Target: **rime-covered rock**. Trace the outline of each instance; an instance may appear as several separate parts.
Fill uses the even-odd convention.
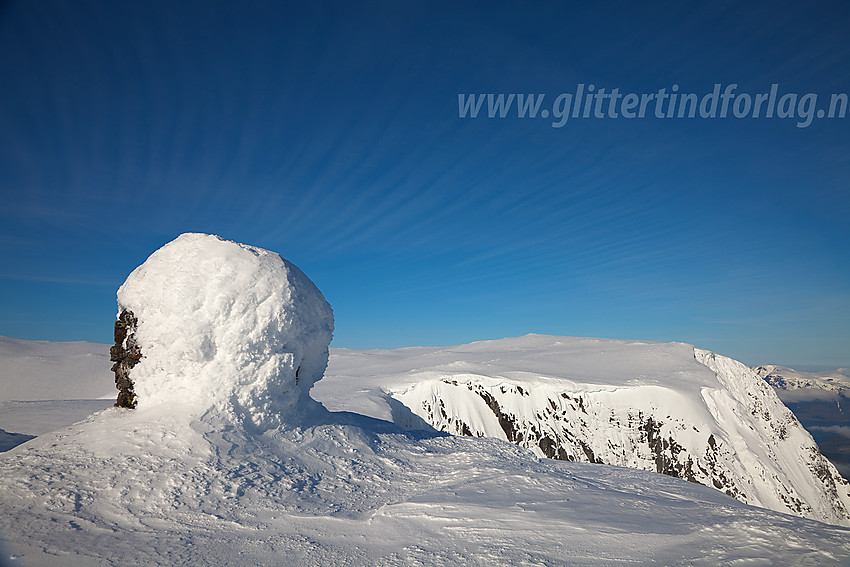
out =
[[[205,234],[186,233],[159,249],[130,274],[118,291],[119,318],[113,355],[122,379],[132,382],[132,402],[141,410],[166,404],[193,415],[213,410],[261,428],[276,427],[312,403],[307,395],[314,382],[321,378],[328,362],[328,348],[333,332],[333,311],[319,290],[302,271],[276,253]]]

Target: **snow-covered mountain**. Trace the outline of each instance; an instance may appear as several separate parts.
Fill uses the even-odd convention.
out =
[[[314,396],[331,408],[356,407],[357,411],[394,421],[410,429],[428,427],[458,435],[498,438],[516,443],[542,457],[622,466],[659,472],[719,489],[743,502],[832,523],[850,525],[850,486],[821,454],[812,438],[766,383],[741,363],[685,344],[587,339],[533,335],[445,348],[402,349],[394,351],[335,351],[325,379],[316,386]]]
[[[760,365],[753,368],[754,372],[775,388],[780,398],[786,401],[807,401],[819,399],[823,400],[845,398],[850,398],[850,370],[843,368],[830,371],[813,372],[799,371],[786,367],[774,365]]]

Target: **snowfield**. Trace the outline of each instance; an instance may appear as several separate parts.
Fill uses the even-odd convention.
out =
[[[302,425],[255,434],[211,416],[187,424],[176,410],[141,413],[114,407],[60,432],[41,436],[0,457],[0,526],[21,565],[551,565],[712,565],[746,563],[773,565],[845,565],[850,558],[850,530],[745,505],[718,491],[659,474],[617,467],[539,459],[515,445],[495,439],[403,433],[387,422],[354,414],[314,410]]]
[[[60,402],[3,399],[0,428],[37,436],[0,455],[0,532],[7,542],[4,560],[13,565],[842,565],[850,563],[850,530],[800,516],[840,523],[846,492],[824,497],[834,470],[806,450],[811,440],[767,387],[759,390],[738,363],[686,345],[531,336],[454,347],[366,351],[334,350],[323,379],[333,324],[331,309],[307,276],[277,254],[207,235],[187,234],[163,247],[131,274],[118,293],[119,313],[132,312],[137,322],[117,334],[113,354],[142,353],[130,371],[137,409],[106,407],[71,425],[63,425],[102,400],[75,400],[64,391],[62,372],[27,378]],[[795,515],[748,505],[721,492],[779,508],[788,500],[800,506]],[[551,459],[547,455],[599,462],[614,456],[630,467]],[[51,411],[55,417],[36,434],[37,415]],[[102,376],[91,373],[89,386],[98,393]],[[694,483],[669,475],[690,470]],[[725,479],[719,490],[697,483]],[[64,384],[87,380],[78,374]]]
[[[79,399],[115,398],[115,393],[109,359],[108,349],[97,343],[83,342],[68,342],[30,341],[0,336],[0,401],[12,400],[23,401],[64,399],[68,400]]]

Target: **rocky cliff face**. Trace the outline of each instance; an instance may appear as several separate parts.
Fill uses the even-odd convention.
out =
[[[743,502],[832,523],[850,525],[850,486],[820,453],[814,441],[766,383],[745,366],[728,358],[690,347],[690,358],[707,373],[681,369],[665,379],[640,367],[641,357],[634,358],[637,365],[622,378],[622,365],[615,362],[609,385],[595,377],[588,383],[572,380],[538,379],[511,379],[503,373],[496,376],[479,373],[439,371],[440,378],[432,377],[393,391],[392,396],[436,429],[458,435],[499,437],[527,448],[542,457],[622,466],[658,472],[715,488]],[[667,352],[658,347],[655,356],[680,356],[681,344]],[[562,363],[569,367],[569,356]]]

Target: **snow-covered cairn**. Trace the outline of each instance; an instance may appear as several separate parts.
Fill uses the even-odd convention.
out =
[[[262,429],[282,425],[298,412],[299,406],[312,404],[307,393],[325,371],[333,328],[333,311],[317,287],[301,270],[274,252],[229,241],[213,235],[186,233],[154,252],[143,264],[133,271],[118,291],[119,319],[127,313],[136,320],[132,338],[141,357],[126,373],[138,412],[165,405],[192,415],[220,411]]]

